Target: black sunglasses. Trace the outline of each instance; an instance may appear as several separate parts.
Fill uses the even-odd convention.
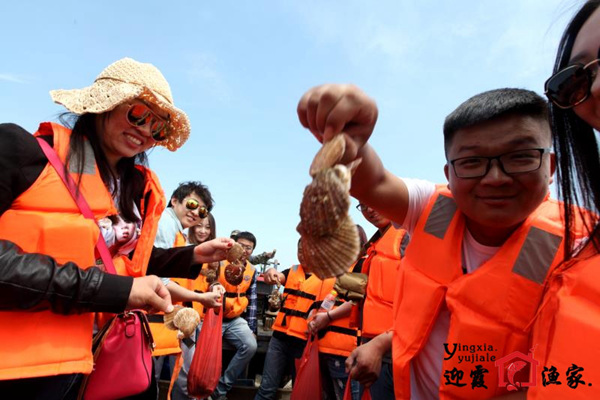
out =
[[[563,109],[570,109],[585,101],[589,96],[591,91],[591,87],[598,73],[598,63],[600,63],[600,50],[598,58],[586,64],[576,64],[568,66],[551,76],[545,83],[545,94],[552,103]]]

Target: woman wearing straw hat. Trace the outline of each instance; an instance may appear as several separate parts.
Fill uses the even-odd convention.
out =
[[[113,63],[103,70],[91,86],[81,89],[51,91],[51,98],[78,116],[71,130],[55,123],[42,123],[34,136],[14,124],[0,124],[0,310],[0,397],[14,392],[18,398],[70,398],[77,393],[79,377],[92,371],[91,344],[94,312],[120,312],[131,307],[169,311],[172,305],[166,288],[156,276],[143,276],[149,273],[165,276],[197,277],[202,263],[222,260],[232,243],[231,239],[216,239],[194,246],[166,250],[153,248],[158,219],[165,206],[163,192],[154,173],[147,168],[146,150],[158,144],[174,151],[184,144],[190,133],[189,121],[185,113],[174,106],[168,83],[156,67],[126,58]],[[137,245],[128,255],[116,256],[113,260],[119,276],[103,272],[95,249],[99,238],[98,220],[117,214],[124,220],[138,224]],[[87,200],[94,218],[85,218],[59,175],[61,170],[72,178],[76,184],[75,194]],[[54,168],[41,148],[41,140],[51,145],[64,167]]]

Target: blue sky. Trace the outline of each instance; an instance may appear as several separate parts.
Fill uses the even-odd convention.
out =
[[[399,175],[445,183],[442,126],[444,117],[467,98],[482,91],[502,87],[523,87],[543,93],[543,83],[550,73],[559,36],[580,0],[530,0],[508,1],[477,0],[293,1],[102,1],[21,1],[0,4],[3,22],[0,26],[0,121],[17,123],[34,133],[40,121],[54,120],[63,109],[50,101],[48,90],[87,87],[105,66],[125,56],[156,65],[170,82],[176,105],[188,112],[192,127],[191,139],[175,154],[160,148],[150,154],[150,167],[157,172],[167,196],[184,180],[199,180],[208,185],[216,202],[214,212],[219,236],[228,236],[232,229],[249,230],[258,236],[257,252],[275,248],[283,269],[295,263],[299,204],[304,187],[309,183],[308,167],[319,146],[312,136],[299,125],[295,108],[302,94],[312,86],[327,82],[355,83],[377,100],[380,112],[372,143],[388,169]],[[352,207],[352,217],[371,235],[375,229]]]

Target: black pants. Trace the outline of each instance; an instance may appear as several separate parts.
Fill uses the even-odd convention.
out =
[[[76,400],[83,376],[80,374],[70,374],[68,375],[59,375],[55,376],[10,380],[0,381],[0,397],[8,399],[38,400]]]

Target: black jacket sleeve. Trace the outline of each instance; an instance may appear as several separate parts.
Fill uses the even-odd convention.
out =
[[[178,247],[167,249],[153,247],[147,271],[147,275],[156,275],[162,277],[170,277],[192,279],[197,279],[203,264],[194,264],[193,257],[194,245]]]
[[[22,310],[35,311],[49,309],[56,313],[63,314],[69,314],[87,312],[111,312],[116,313],[124,311],[134,279],[129,277],[107,274],[94,267],[84,270],[80,269],[76,264],[70,262],[61,266],[53,259],[46,255],[31,253],[25,253],[16,245],[10,241],[0,240],[0,310]]]

